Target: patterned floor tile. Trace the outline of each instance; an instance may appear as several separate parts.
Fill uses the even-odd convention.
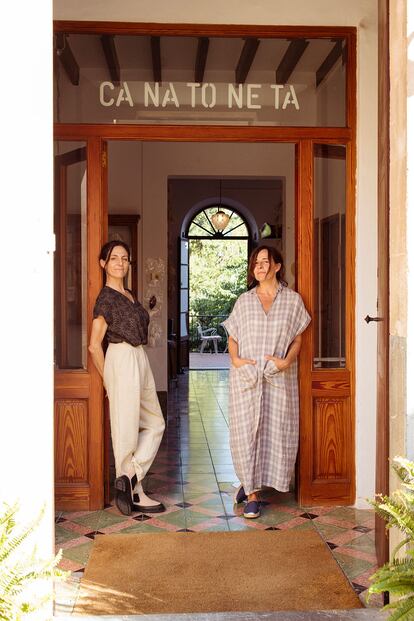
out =
[[[145,524],[153,525],[154,523],[158,524],[161,522],[164,524],[177,526],[175,527],[180,528],[186,528],[186,509],[178,509],[170,513],[166,513],[160,514],[156,517],[154,517],[149,520]],[[161,526],[156,526],[159,528]],[[166,529],[169,527],[165,527]]]
[[[231,456],[226,457],[212,458],[212,462],[217,471],[225,471],[229,472],[233,477],[235,473],[233,462]]]
[[[341,519],[338,515],[326,514],[322,516],[318,516],[317,520],[319,524],[324,524],[336,526],[345,529],[353,529],[356,522],[345,519]]]
[[[181,466],[205,465],[212,466],[212,461],[208,453],[201,455],[195,455],[189,456],[183,455],[181,463]]]
[[[98,528],[99,530],[120,524],[126,520],[126,516],[122,515],[115,507],[110,510],[103,511],[98,522]]]
[[[337,517],[340,519],[346,520],[352,522],[354,526],[359,524],[363,524],[372,519],[372,510],[357,509],[352,507],[337,507],[329,512],[328,515]]]
[[[215,471],[214,467],[211,462],[204,464],[199,464],[183,465],[182,472],[183,476],[193,473],[194,474],[213,474],[214,476]]]
[[[60,524],[56,524],[55,527],[55,543],[59,545],[63,543],[79,537],[79,534],[73,531],[63,528]]]
[[[211,517],[226,516],[226,514],[222,503],[217,503],[209,506],[197,505],[191,505],[191,512],[198,513],[207,517],[209,516]]]
[[[125,519],[117,523],[106,526],[101,526],[99,530],[101,533],[106,534],[115,534],[120,532],[129,526],[135,524],[135,522],[132,517],[128,519]]]
[[[80,569],[84,568],[85,565],[82,561],[82,563],[71,560],[62,556],[61,560],[59,562],[58,567],[63,570],[66,571],[75,572],[79,570]]]
[[[348,579],[352,580],[367,570],[372,567],[372,563],[361,559],[357,559],[344,554],[338,553],[336,549],[332,551],[334,557],[342,568]]]
[[[184,487],[183,492],[185,501],[192,502],[201,497],[207,495],[215,494],[219,494],[219,489],[217,483],[212,483],[208,485],[203,485],[189,484]]]
[[[205,522],[208,522],[215,518],[218,519],[217,524],[222,521],[215,516],[221,514],[218,511],[216,515],[213,515],[209,512],[202,512],[195,510],[194,511],[192,507],[186,510],[186,522],[187,528],[190,528],[194,530],[196,526]]]
[[[214,474],[199,474],[187,473],[185,478],[188,483],[184,487],[184,492],[186,491],[185,487],[191,486],[195,488],[214,488],[217,486],[217,482],[216,478]]]
[[[201,492],[195,493],[185,494],[186,498],[186,502],[190,503],[192,505],[196,505],[201,504],[207,506],[218,505],[223,506],[222,504],[221,497],[219,493],[212,493],[209,491],[205,493],[199,493]]]
[[[354,539],[344,547],[353,549],[358,550],[371,554],[373,553],[373,542],[372,538],[367,535],[362,535],[359,537]]]
[[[230,530],[227,520],[210,519],[198,524],[189,527],[195,532],[210,532],[214,531],[227,532]]]
[[[75,590],[60,591],[57,610],[70,614],[79,580],[88,558],[95,533],[116,533],[141,535],[166,532],[186,532],[306,529],[316,529],[329,548],[363,602],[365,602],[369,578],[375,570],[375,522],[372,510],[362,510],[349,507],[298,507],[294,492],[283,493],[267,488],[260,493],[263,502],[261,518],[249,521],[243,517],[244,504],[235,505],[233,501],[237,480],[229,448],[228,411],[228,371],[206,371],[202,373],[193,372],[180,376],[177,389],[173,389],[169,396],[167,427],[159,452],[144,485],[146,492],[164,503],[167,512],[160,514],[147,514],[135,513],[130,517],[122,516],[113,505],[103,511],[56,513],[56,545],[64,550],[60,567],[77,572],[70,581]],[[379,606],[380,595],[370,601],[369,606]]]
[[[144,522],[141,526],[139,530],[139,533],[135,533],[137,534],[154,533],[159,533],[166,532],[166,528],[158,526],[155,524],[148,522]]]
[[[228,524],[231,531],[252,530],[265,530],[268,528],[268,524],[262,523],[256,519],[246,519],[241,516],[237,516],[228,520]]]
[[[129,525],[125,528],[119,530],[115,533],[112,534],[138,534],[142,531],[142,527],[145,522],[134,522],[133,524]],[[130,524],[129,521],[128,524]]]
[[[223,473],[216,473],[217,482],[220,484],[221,483],[226,483],[230,482],[230,479],[233,478],[233,479],[237,477],[232,477],[227,473],[221,474]]]
[[[101,517],[102,511],[97,511],[93,512],[85,513],[82,515],[76,516],[75,514],[72,518],[72,514],[64,514],[66,518],[75,523],[81,524],[88,527],[89,531],[93,530],[97,530],[99,522]]]
[[[347,530],[340,534],[336,534],[328,539],[337,546],[345,546],[355,540],[361,537],[361,533],[359,533],[351,529],[352,530]]]
[[[86,543],[69,548],[63,549],[63,558],[68,559],[73,562],[82,566],[85,566],[89,557],[90,552],[93,545],[93,541],[91,540]]]
[[[376,555],[371,552],[368,552],[356,549],[352,549],[351,547],[345,546],[338,546],[335,551],[339,554],[348,556],[351,558],[363,560],[369,562],[371,566],[375,564],[376,560]]]
[[[223,482],[219,484],[220,491],[227,494],[232,496],[233,497],[237,488],[238,487],[233,485],[233,482]]]
[[[321,533],[325,540],[330,541],[335,537],[347,532],[347,530],[330,524],[324,524],[319,522],[318,519],[312,520],[312,521],[319,533]]]
[[[357,583],[364,586],[366,588],[368,588],[371,583],[370,579],[375,572],[378,566],[374,565],[368,569],[366,570],[361,574],[355,577],[354,580]]]

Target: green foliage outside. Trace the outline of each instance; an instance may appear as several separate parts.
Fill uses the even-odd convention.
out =
[[[214,327],[224,337],[223,329],[218,326],[230,313],[238,296],[247,289],[247,240],[236,240],[190,239],[189,247],[190,251],[190,332],[191,350],[197,351],[199,343],[197,336],[197,322],[199,321],[203,328]]]
[[[10,506],[5,503],[0,513],[0,620],[5,621],[19,621],[24,619],[26,615],[42,608],[49,598],[36,596],[35,586],[40,581],[66,578],[68,572],[61,571],[56,567],[61,557],[61,553],[49,561],[39,560],[34,549],[32,553],[26,552],[22,547],[23,542],[29,537],[39,523],[43,513],[30,525],[21,527],[17,523],[17,515],[18,509],[17,505]]]
[[[395,527],[405,536],[393,551],[390,561],[383,566],[371,577],[372,583],[369,589],[369,594],[388,592],[393,600],[384,608],[393,611],[388,621],[408,621],[414,619],[414,463],[402,457],[395,457],[393,467],[401,482],[401,488],[395,492],[389,497],[380,495],[371,503],[376,511],[386,522],[387,528]],[[400,551],[405,547],[405,556],[399,556]]]

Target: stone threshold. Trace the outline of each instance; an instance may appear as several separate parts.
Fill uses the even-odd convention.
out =
[[[338,610],[312,611],[288,611],[266,612],[234,612],[212,613],[161,614],[149,615],[113,615],[85,616],[79,617],[84,621],[95,621],[99,620],[106,621],[366,621],[370,620],[377,621],[386,621],[388,614],[378,609],[366,609]],[[60,621],[73,621],[73,616],[59,616],[54,618]]]

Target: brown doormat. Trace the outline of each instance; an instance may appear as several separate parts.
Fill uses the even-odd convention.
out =
[[[360,608],[361,604],[327,547],[315,531],[286,531],[228,532],[137,534],[116,534],[97,536],[86,568],[74,614],[79,615],[93,614],[97,615],[243,611],[312,610]]]

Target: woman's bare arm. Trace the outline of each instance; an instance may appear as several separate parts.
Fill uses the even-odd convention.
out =
[[[104,317],[99,316],[93,320],[89,348],[92,358],[94,364],[103,379],[104,359],[104,355],[102,347],[102,342],[108,327]]]

